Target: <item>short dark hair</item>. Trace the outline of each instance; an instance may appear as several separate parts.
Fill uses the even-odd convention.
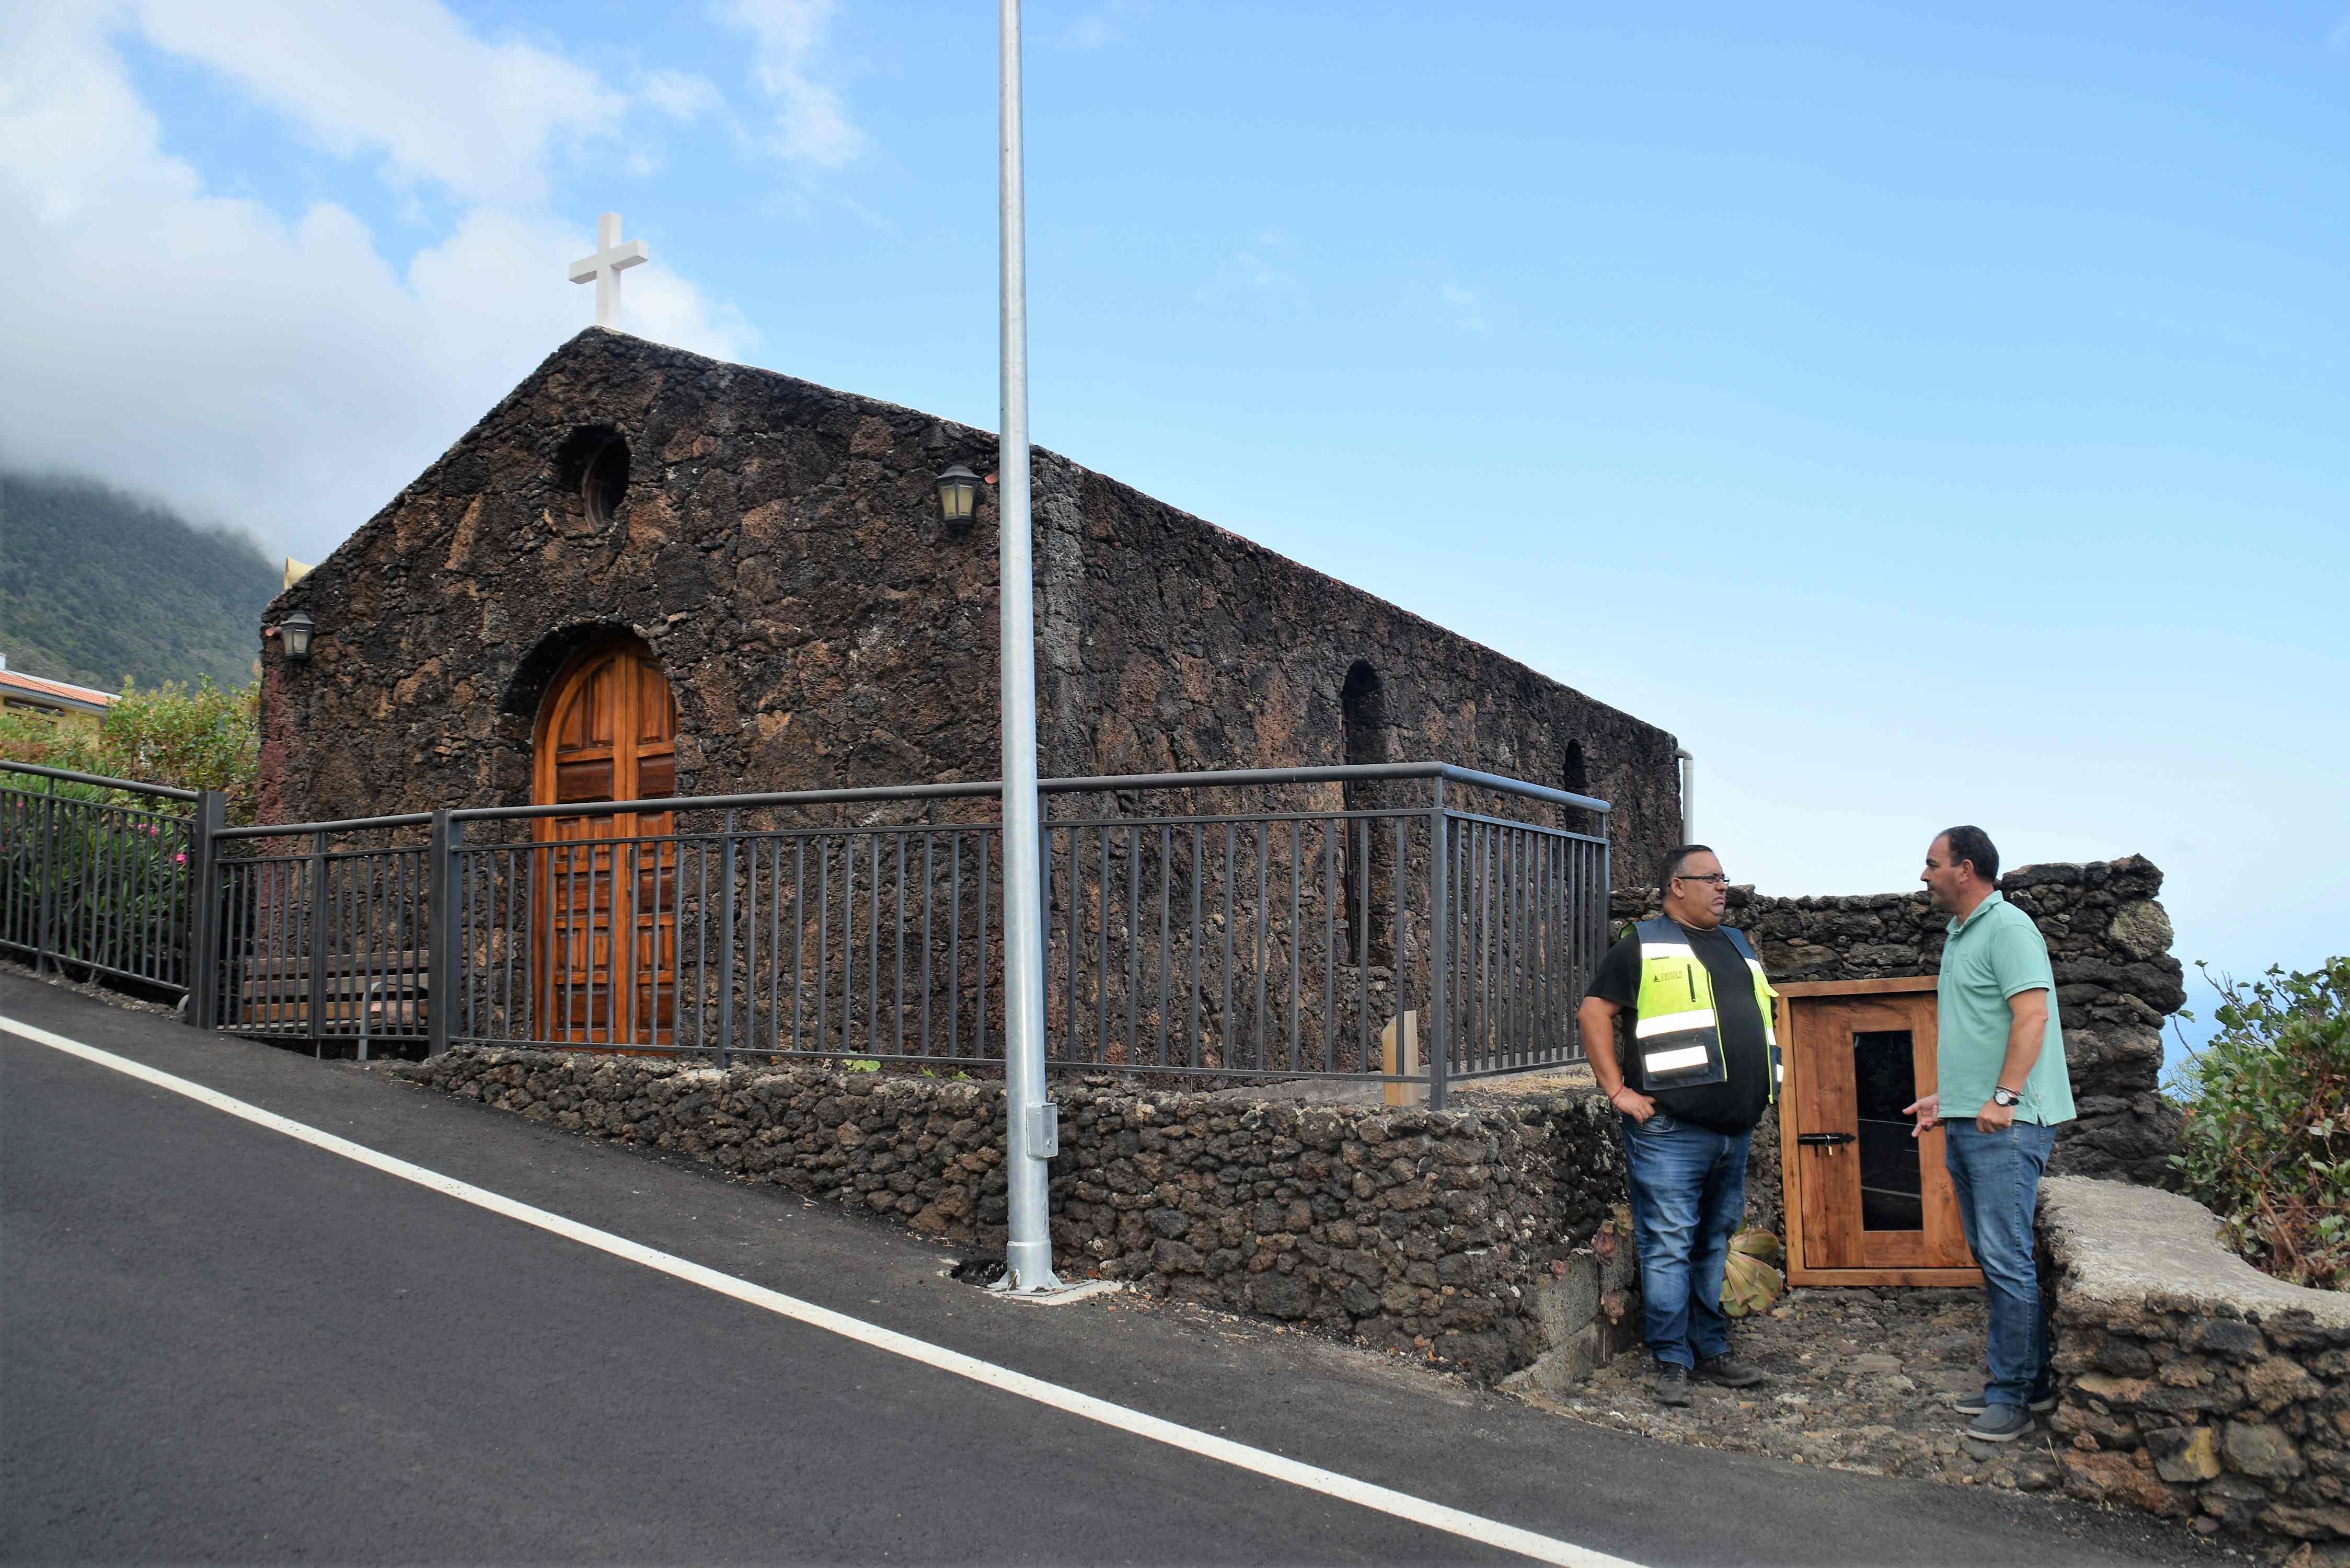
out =
[[[1686,844],[1678,846],[1667,852],[1663,863],[1659,887],[1659,898],[1669,896],[1669,882],[1679,875],[1689,858],[1698,853],[1713,854],[1711,846],[1701,844]]]
[[[1949,827],[1938,836],[1947,841],[1950,858],[1953,867],[1961,861],[1971,863],[1977,876],[1987,883],[1995,883],[1999,876],[2000,854],[1984,830],[1972,825]]]

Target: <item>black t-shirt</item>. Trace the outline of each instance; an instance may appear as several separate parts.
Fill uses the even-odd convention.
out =
[[[1761,1121],[1770,1103],[1768,1045],[1750,971],[1742,952],[1720,929],[1703,931],[1682,927],[1694,952],[1708,971],[1713,989],[1728,1078],[1724,1083],[1664,1090],[1653,1094],[1659,1111],[1728,1134],[1746,1133]],[[1637,932],[1628,932],[1607,950],[1586,993],[1619,1004],[1617,1057],[1626,1084],[1636,1091],[1646,1094],[1638,1053],[1629,1046],[1639,986],[1639,943]]]

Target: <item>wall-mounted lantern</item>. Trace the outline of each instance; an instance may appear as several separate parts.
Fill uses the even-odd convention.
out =
[[[963,465],[956,464],[940,472],[936,481],[943,522],[950,530],[959,532],[970,527],[974,520],[980,484],[979,476]]]
[[[296,610],[283,620],[278,628],[284,643],[286,656],[289,662],[305,663],[309,659],[315,624],[311,617],[305,612]]]

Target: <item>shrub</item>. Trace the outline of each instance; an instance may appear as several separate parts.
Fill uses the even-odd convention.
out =
[[[16,712],[0,714],[0,758],[146,783],[225,792],[228,822],[242,825],[255,821],[258,764],[258,685],[223,691],[205,679],[192,691],[175,681],[147,690],[129,686],[99,724],[55,720]]]
[[[2222,1001],[2214,1014],[2220,1031],[2178,1075],[2187,1101],[2181,1154],[2174,1158],[2187,1191],[2222,1217],[2230,1240],[2248,1260],[2272,1275],[2299,1283],[2350,1290],[2350,957],[2334,957],[2310,973],[2288,973],[2274,966],[2252,981],[2213,981]]]
[[[192,692],[175,683],[149,690],[129,689],[100,720],[0,711],[0,784],[13,793],[0,799],[0,929],[39,934],[42,945],[71,964],[130,968],[153,979],[172,979],[186,905],[181,879],[189,855],[185,807],[135,794],[8,773],[6,763],[20,762],[150,784],[224,791],[229,823],[251,823],[255,814],[258,763],[257,688],[222,691],[205,680]],[[98,809],[51,809],[50,801],[84,803]]]

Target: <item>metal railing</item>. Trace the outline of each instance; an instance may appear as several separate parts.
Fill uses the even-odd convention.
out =
[[[430,846],[422,838],[430,813],[338,823],[262,826],[224,829],[214,836],[218,848],[206,868],[207,898],[215,917],[192,1011],[209,1025],[250,1037],[301,1040],[321,1053],[327,1041],[417,1042],[428,1040],[430,1004],[424,985],[434,903],[429,883]]]
[[[193,964],[190,1021],[249,1036],[432,1051],[467,1043],[905,1064],[948,1073],[1000,1067],[1004,1024],[1003,838],[993,783],[442,811],[346,821],[211,829],[181,892]],[[1574,1011],[1604,946],[1609,859],[1605,837],[1579,830],[1609,808],[1591,798],[1437,763],[1045,780],[1044,839],[1046,1054],[1053,1066],[1224,1077],[1366,1077],[1421,1082],[1440,1105],[1448,1084],[1579,1057]],[[1399,1055],[1395,1033],[1418,1036],[1419,1062]]]
[[[20,763],[0,763],[0,948],[31,958],[37,971],[53,966],[74,976],[103,975],[183,993],[201,910],[195,891],[211,838],[223,821],[224,798],[217,792],[179,789]]]

